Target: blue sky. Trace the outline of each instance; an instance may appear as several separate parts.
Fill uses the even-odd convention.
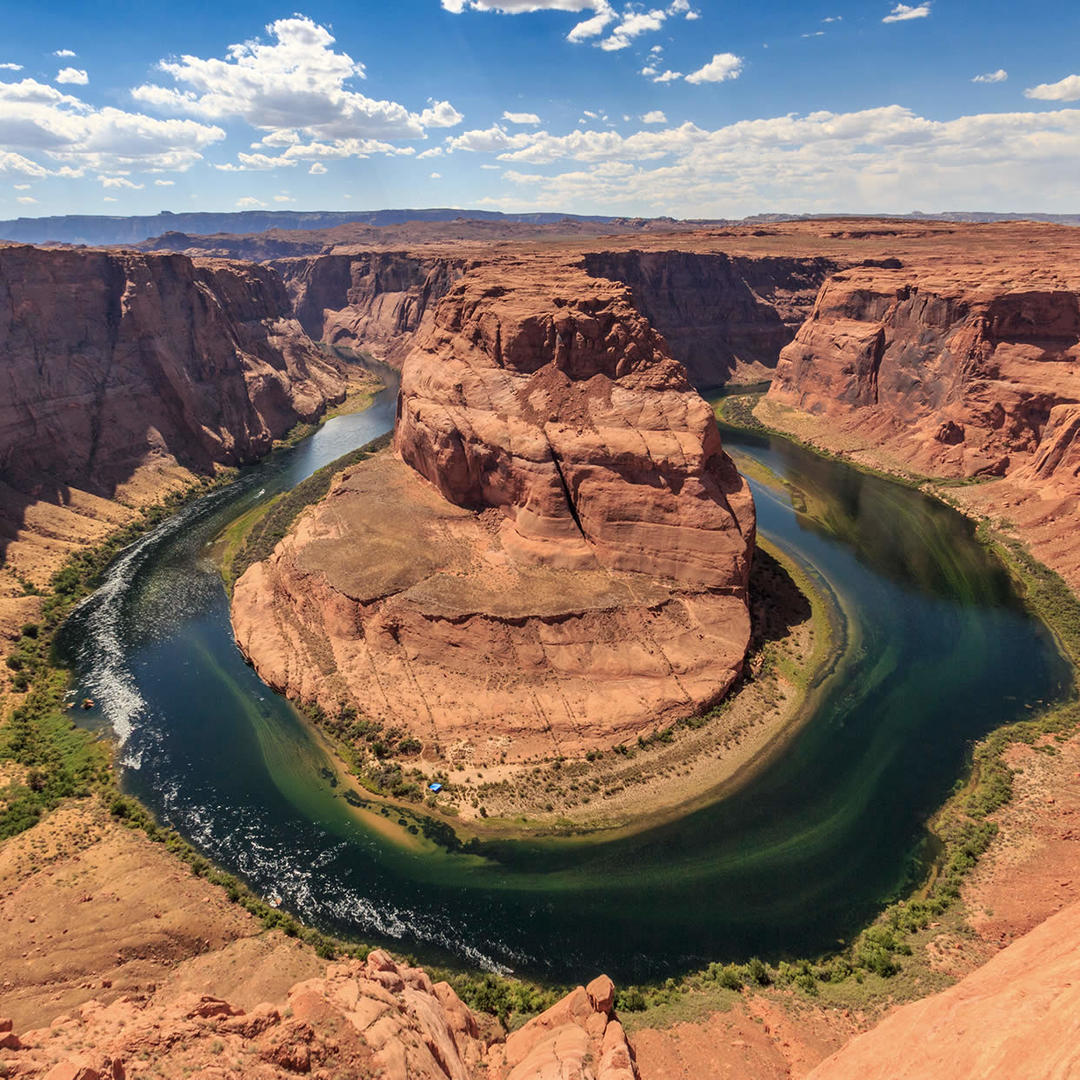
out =
[[[698,0],[630,4],[606,0],[399,0],[382,3],[304,2],[299,9],[263,4],[113,2],[0,5],[0,217],[62,213],[137,213],[248,208],[363,209],[391,206],[458,206],[625,214],[724,217],[768,211],[888,211],[970,209],[1080,212],[1080,4],[957,0],[751,4]]]

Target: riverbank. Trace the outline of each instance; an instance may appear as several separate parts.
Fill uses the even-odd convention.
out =
[[[847,621],[826,583],[780,548],[760,540],[751,579],[753,635],[745,675],[721,705],[609,753],[525,768],[472,766],[467,750],[435,762],[363,756],[333,737],[318,718],[308,719],[340,775],[363,805],[352,804],[355,813],[369,824],[376,814],[379,831],[405,848],[417,851],[426,818],[441,825],[430,836],[455,835],[454,845],[497,839],[544,838],[615,839],[677,819],[736,791],[776,758],[812,712],[815,691],[837,660],[846,643]],[[378,781],[397,765],[405,775],[426,783],[437,776],[446,785],[436,798],[429,796],[421,803],[393,798]]]

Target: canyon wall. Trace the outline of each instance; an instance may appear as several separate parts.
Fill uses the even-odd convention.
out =
[[[1037,556],[1080,588],[1080,549],[1073,541],[1080,524],[1080,288],[1075,259],[1014,261],[1006,252],[993,262],[966,260],[961,253],[947,265],[859,267],[834,276],[823,287],[810,318],[782,354],[775,379],[759,414],[769,422],[872,465],[975,483],[950,489],[950,498],[969,511],[1015,527]]]
[[[747,257],[687,251],[628,251],[591,252],[583,257],[587,273],[628,284],[636,307],[665,338],[673,356],[682,363],[696,386],[705,390],[731,382],[749,383],[770,379],[782,348],[789,343],[808,314],[824,278],[838,268],[836,262],[826,257]]]
[[[289,292],[293,312],[309,336],[333,348],[355,353],[364,352],[399,368],[415,336],[436,305],[462,273],[466,260],[453,256],[426,256],[400,252],[368,252],[352,254],[325,254],[311,257],[272,260],[269,264],[282,278]]]
[[[278,275],[267,268],[220,262],[194,262],[182,256],[0,247],[0,368],[0,468],[6,481],[18,486],[60,483],[107,495],[151,459],[171,459],[204,473],[216,463],[239,464],[257,459],[298,420],[314,420],[329,402],[342,399],[346,386],[338,364],[317,348],[292,315],[289,298]]]
[[[746,593],[755,515],[748,487],[724,452],[714,417],[623,287],[560,261],[503,259],[474,269],[445,296],[403,367],[395,450],[339,474],[325,500],[304,514],[268,560],[250,567],[235,585],[232,614],[238,643],[267,683],[335,715],[345,703],[416,735],[432,753],[466,745],[475,760],[525,761],[610,746],[702,708],[723,697],[741,670],[750,632]]]

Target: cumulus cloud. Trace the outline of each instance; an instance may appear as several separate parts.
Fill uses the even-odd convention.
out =
[[[278,203],[290,203],[295,202],[295,198],[286,193],[274,195],[273,200]]]
[[[1003,82],[1007,80],[1008,74],[1005,69],[998,69],[998,70],[978,75],[974,77],[971,81],[978,84],[990,84]]]
[[[1025,96],[1030,99],[1068,102],[1080,100],[1080,75],[1070,75],[1054,83],[1042,84],[1025,90]]]
[[[665,11],[658,9],[646,12],[626,12],[619,23],[612,30],[610,36],[601,41],[600,47],[607,51],[617,51],[629,47],[634,38],[644,33],[659,30],[667,16]]]
[[[37,199],[31,196],[21,196],[17,197],[17,203],[29,205],[37,203]]]
[[[513,124],[522,125],[539,125],[541,121],[537,114],[524,112],[514,112],[504,111],[501,118]]]
[[[308,171],[310,175],[322,175],[327,173],[327,167],[320,162],[317,161],[312,163]]]
[[[67,84],[86,85],[89,81],[87,71],[76,69],[72,67],[66,67],[59,70],[55,78],[56,83]]]
[[[160,119],[111,107],[95,108],[75,96],[29,77],[13,83],[0,82],[0,146],[31,161],[44,173],[72,176],[87,170],[122,172],[129,169],[183,170],[202,159],[202,150],[226,136],[222,128],[185,119]]]
[[[496,149],[498,159],[510,165],[503,176],[520,194],[504,201],[536,210],[572,206],[618,213],[671,213],[683,216],[735,216],[773,207],[792,212],[881,212],[963,205],[1012,205],[1021,200],[1043,208],[1073,206],[1076,163],[1080,160],[1080,109],[967,115],[948,121],[931,120],[897,104],[849,113],[818,112],[742,121],[711,130],[690,124],[623,135],[609,130],[576,131],[560,136],[545,131],[522,133],[520,144]]]
[[[68,58],[75,57],[77,54],[73,51],[69,49],[60,49],[55,51],[54,51],[52,55],[59,58]]]
[[[647,124],[665,124],[668,122],[665,113],[661,110],[653,110],[648,112],[641,117],[642,121]]]
[[[428,108],[424,109],[420,114],[420,123],[425,127],[451,127],[459,125],[464,119],[464,115],[456,110],[448,101],[433,101]]]
[[[447,101],[434,101],[418,114],[398,102],[369,98],[348,84],[365,77],[364,65],[334,48],[335,39],[327,29],[301,14],[277,20],[266,27],[271,42],[251,41],[229,46],[224,59],[187,56],[160,62],[157,68],[174,80],[173,88],[150,82],[133,89],[133,97],[147,106],[210,120],[240,120],[265,133],[264,146],[300,145],[306,138],[312,156],[367,156],[372,153],[396,152],[390,140],[423,139],[427,127],[450,127],[462,122],[463,116]]]
[[[931,4],[927,2],[915,6],[899,3],[894,7],[890,13],[882,19],[883,24],[893,23],[929,17]]]
[[[246,196],[237,200],[235,205],[239,208],[244,209],[252,209],[263,208],[267,205],[260,200],[252,196]]]
[[[19,64],[11,62],[0,63],[0,70],[17,71],[23,70],[23,66]]]
[[[111,176],[99,175],[98,178],[104,188],[139,190],[143,189],[145,185],[141,183],[136,183],[123,176]]]
[[[711,61],[699,69],[686,76],[686,82],[694,84],[699,84],[707,82],[721,82],[738,78],[742,72],[744,59],[731,53],[720,53],[714,55]]]
[[[691,6],[689,0],[674,0],[665,8],[638,10],[637,4],[627,4],[620,16],[610,0],[442,0],[442,8],[455,14],[471,11],[518,15],[546,11],[581,14],[592,13],[572,26],[567,35],[567,40],[578,43],[599,37],[610,30],[607,36],[597,43],[605,51],[617,51],[627,48],[637,36],[660,29],[667,18],[677,16],[692,20],[701,17]]]
[[[442,174],[438,172],[431,172],[429,178],[433,180],[438,180],[442,178]]]
[[[163,179],[157,179],[154,181],[154,185],[160,187],[169,187],[175,185],[175,181],[171,180]]]
[[[13,174],[24,175],[39,178],[45,178],[48,174],[48,170],[30,159],[17,153],[0,150],[0,175],[9,175]]]

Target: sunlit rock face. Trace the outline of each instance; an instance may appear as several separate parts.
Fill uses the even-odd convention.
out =
[[[480,758],[550,756],[612,745],[706,706],[724,696],[741,669],[750,633],[746,593],[755,514],[748,487],[724,452],[712,413],[631,299],[627,288],[559,260],[506,258],[471,270],[446,296],[403,366],[394,451],[339,474],[327,498],[300,518],[269,559],[250,568],[236,585],[232,615],[239,643],[267,682],[330,710],[345,704],[407,729],[429,744],[472,743]]]

